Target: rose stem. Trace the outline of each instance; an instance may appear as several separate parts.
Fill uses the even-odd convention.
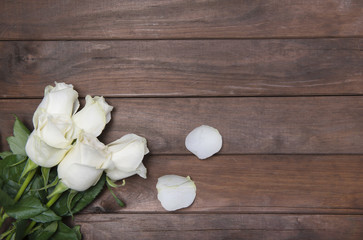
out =
[[[20,198],[24,192],[27,187],[34,176],[36,172],[37,169],[33,169],[35,170],[30,171],[27,176],[21,187],[18,191],[16,196],[15,196],[14,200],[15,204]],[[1,216],[0,223],[0,227],[1,227],[6,218],[10,217],[5,213]]]
[[[56,202],[61,195],[61,193],[55,195],[47,202],[46,206],[49,208]],[[36,224],[38,222],[32,221],[28,227],[27,228],[25,232],[25,235],[28,235],[32,229]]]
[[[37,169],[33,169],[35,170],[30,171],[27,176],[21,187],[18,192],[14,199],[15,202],[17,202],[20,198],[24,192],[30,182],[35,174]]]

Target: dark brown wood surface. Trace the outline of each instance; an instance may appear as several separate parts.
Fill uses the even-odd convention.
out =
[[[35,88],[32,86],[45,86],[55,81],[73,83],[83,97],[87,94],[117,97],[146,96],[236,96],[271,95],[350,95],[363,93],[363,50],[363,41],[359,39],[275,39],[271,40],[206,40],[118,41],[30,41],[0,42],[0,72],[3,79],[1,83],[0,97],[42,97],[43,88]]]
[[[128,133],[135,133],[146,137],[149,141],[148,145],[153,154],[183,154],[188,153],[184,145],[186,135],[196,127],[205,124],[218,128],[224,139],[222,154],[350,154],[363,154],[363,144],[361,140],[363,133],[363,96],[335,97],[295,97],[203,98],[139,98],[135,99],[123,98],[111,98],[107,100],[115,109],[112,113],[113,118],[100,138],[107,144]],[[14,117],[12,114],[16,111],[18,116],[31,128],[32,115],[41,99],[2,99],[0,103],[4,116],[0,120],[2,144],[5,145],[5,137],[11,134]]]
[[[132,214],[117,214],[97,215],[97,217],[87,214],[78,218],[79,222],[88,233],[84,239],[111,239],[119,235],[122,231],[122,238],[127,239],[196,239],[264,239],[268,240],[275,239],[316,239],[323,240],[360,239],[363,233],[363,217],[360,215],[311,215],[261,214],[257,215],[243,214],[152,214],[148,215]],[[115,227],[115,222],[120,223]],[[168,229],[161,232],[160,229]]]
[[[21,0],[12,1],[6,0],[0,2],[0,38],[5,39],[107,39],[146,39],[195,38],[262,38],[271,37],[275,38],[288,37],[339,37],[354,36],[361,37],[363,33],[363,2],[359,0],[326,0],[322,1],[310,0],[301,1],[279,0],[235,0],[221,1],[215,0],[197,1],[173,0],[169,1],[161,0],[131,0],[119,1],[115,0],[91,1],[86,0],[67,2],[69,1]]]
[[[178,211],[182,213],[262,213],[272,213],[317,214],[321,213],[330,214],[363,214],[363,193],[361,189],[363,182],[362,156],[336,155],[326,155],[322,156],[312,155],[223,155],[204,160],[198,160],[195,156],[187,155],[176,156],[172,155],[150,155],[145,160],[145,164],[148,169],[147,180],[135,176],[126,180],[126,185],[115,190],[116,194],[127,203],[127,208],[119,208],[108,191],[104,191],[100,198],[89,206],[84,213],[102,213],[106,214],[115,213],[145,213],[152,214],[165,212],[157,199],[156,184],[159,177],[169,174],[174,174],[191,177],[197,186],[197,197],[192,207]]]
[[[114,108],[111,121],[100,138],[106,144],[130,132],[146,137],[151,151],[144,160],[148,173],[148,180],[136,176],[126,179],[126,185],[114,191],[126,203],[126,207],[120,208],[106,189],[81,213],[75,216],[74,223],[80,225],[84,239],[259,239],[358,239],[363,238],[363,0],[294,1],[206,0],[187,1],[183,0],[164,1],[160,0],[86,1],[4,0],[0,5],[0,151],[8,149],[6,138],[11,134],[15,114],[32,130],[32,114],[41,100],[45,86],[57,82],[72,83],[82,99],[87,95],[103,95]],[[159,203],[155,186],[157,178],[166,174],[190,175],[197,185],[197,197],[191,207],[172,213],[166,212]],[[224,143],[222,150],[210,159],[201,161],[185,149],[184,140],[189,131],[202,124],[214,126],[222,133]]]

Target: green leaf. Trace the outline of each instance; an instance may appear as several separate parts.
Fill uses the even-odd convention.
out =
[[[24,196],[32,196],[38,198],[43,203],[47,201],[46,197],[47,195],[46,191],[42,189],[43,185],[43,181],[42,177],[38,174],[36,174],[33,179],[31,183],[30,183]]]
[[[80,211],[95,199],[102,190],[104,186],[105,182],[105,176],[102,176],[98,183],[94,186],[85,191],[81,192],[78,192],[73,198],[71,204],[72,213],[74,214]],[[63,194],[57,202],[51,207],[53,211],[59,215],[60,216],[70,216],[71,214],[68,209],[67,205],[68,195],[64,194]]]
[[[10,206],[14,204],[14,200],[4,191],[0,189],[0,205],[5,208]]]
[[[50,172],[51,168],[41,167],[42,177],[43,177],[44,187],[48,185],[49,177]]]
[[[76,206],[72,209],[73,213],[74,214],[78,212],[88,205],[89,204],[96,198],[103,188],[105,183],[105,180],[106,178],[104,173],[103,175],[100,179],[96,185],[83,192],[83,195],[81,199],[77,202]]]
[[[37,168],[39,166],[33,162],[33,161],[28,158],[26,162],[26,164],[21,174],[20,179],[21,179],[26,176],[29,172]]]
[[[71,215],[67,206],[67,202],[69,193],[67,195],[66,191],[65,193],[63,193],[61,197],[51,207],[54,212],[60,216],[67,216]],[[82,198],[83,194],[83,192],[78,192],[73,199],[71,203],[71,209],[75,206],[78,201]],[[68,190],[69,192],[72,190]]]
[[[58,221],[62,219],[61,217],[60,217],[51,210],[49,209],[30,219],[37,222],[45,223],[47,222]]]
[[[39,199],[31,196],[27,196],[23,198],[20,201],[13,205],[5,208],[5,210],[9,216],[19,220],[22,219],[28,219],[36,216],[42,213],[43,212],[47,211],[47,208],[41,203]]]
[[[58,182],[55,188],[51,194],[46,197],[49,199],[58,194],[60,194],[68,190],[69,189],[63,182],[59,181]]]
[[[8,156],[0,162],[0,176],[5,182],[5,184],[7,180],[11,180],[16,182],[20,182],[20,177],[23,170],[25,166],[25,161],[23,160],[27,158],[25,156],[13,154]]]
[[[0,161],[0,177],[2,180],[2,190],[6,192],[11,198],[14,198],[19,190],[21,185],[20,182],[20,178],[19,178],[23,169],[26,163],[21,161],[23,161],[26,157],[25,157],[21,155],[14,155],[14,154],[8,156],[4,159]],[[18,164],[19,162],[23,162],[22,163]]]
[[[58,228],[54,235],[50,238],[53,240],[66,240],[64,239],[71,240],[78,240],[78,234],[71,228],[66,225],[60,221],[58,223]]]
[[[58,227],[58,223],[59,222],[55,221],[48,224],[45,224],[42,228],[36,231],[32,234],[29,237],[30,240],[46,240],[50,239],[53,234],[57,231]]]
[[[4,151],[6,152],[1,152],[0,154],[0,158],[3,159],[10,155],[14,154],[13,153],[9,151]]]
[[[59,180],[57,177],[53,182],[45,186],[38,189],[36,190],[49,190],[47,189],[55,186],[58,184]],[[45,183],[44,181],[44,177],[43,180],[43,184]]]
[[[73,198],[71,202],[71,207],[73,215],[74,214],[80,211],[95,199],[102,190],[105,183],[105,176],[102,176],[101,178],[96,185],[83,192],[78,192]],[[65,192],[55,203],[51,208],[54,212],[60,216],[70,216],[71,214],[69,210],[67,204],[68,196]]]
[[[118,204],[119,206],[124,207],[125,205],[114,193],[109,185],[107,185],[107,187],[113,197]]]
[[[15,240],[22,240],[25,236],[25,232],[27,231],[25,231],[28,225],[28,221],[26,220],[19,220],[21,221],[16,221],[14,225],[16,229],[15,234]]]
[[[80,226],[76,225],[78,226],[73,227],[73,231],[77,234],[77,239],[80,240],[82,239],[82,235],[80,231]]]
[[[73,190],[71,190],[68,195],[67,200],[67,208],[71,216],[73,217],[72,206],[71,204],[73,199],[78,193],[77,191]]]
[[[13,132],[13,136],[8,137],[7,140],[9,144],[11,151],[15,154],[20,154],[26,156],[25,147],[28,138],[30,134],[30,132],[20,120],[15,116],[15,120]]]
[[[14,199],[18,192],[21,186],[18,182],[15,182],[11,180],[7,180],[9,181],[4,181],[2,188],[12,199]]]

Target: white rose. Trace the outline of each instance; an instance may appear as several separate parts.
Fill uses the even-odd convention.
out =
[[[100,135],[105,126],[111,119],[111,112],[113,107],[107,104],[103,97],[96,96],[93,98],[87,94],[86,98],[86,104],[84,108],[78,112],[73,116],[73,120],[78,129],[80,129],[96,137]]]
[[[55,87],[49,85],[45,89],[44,93],[44,97],[42,101],[36,110],[33,116],[33,123],[35,128],[38,128],[38,120],[39,116],[45,112],[51,115],[56,116],[70,117],[76,112],[79,107],[78,94],[73,88],[73,85],[69,84],[55,82]]]
[[[149,151],[147,147],[146,139],[135,134],[127,134],[121,138],[107,145],[108,146],[108,150],[111,154],[110,160],[105,163],[104,167],[109,178],[115,181],[137,174],[142,177],[146,179],[146,169],[142,162],[144,157]]]
[[[97,183],[103,172],[102,165],[109,159],[110,155],[106,150],[106,146],[102,143],[95,137],[90,135],[84,134],[82,131],[74,146],[70,150],[58,166],[58,176],[61,181],[68,187],[77,191],[84,191]]]
[[[74,134],[75,133],[71,117],[77,110],[79,106],[78,97],[78,93],[73,88],[72,84],[59,83],[55,82],[55,87],[51,86],[46,86],[43,99],[37,108],[33,116],[34,131],[29,138],[26,145],[26,152],[30,159],[40,166],[47,167],[52,167],[58,164],[63,158],[69,149],[72,142],[75,137]]]
[[[157,197],[164,209],[168,211],[173,211],[190,206],[193,202],[196,196],[196,187],[194,183],[189,176],[185,177],[174,175],[166,175],[159,178],[156,186],[158,193]]]
[[[38,165],[44,167],[50,168],[55,166],[63,159],[69,148],[59,149],[61,148],[55,148],[47,144],[38,136],[36,131],[33,131],[30,135],[27,141],[25,149],[27,154],[30,159]]]
[[[76,138],[75,134],[74,125],[70,117],[59,115],[54,116],[44,112],[38,116],[38,127],[33,131],[36,131],[38,136],[48,145],[57,148],[66,148],[71,145],[73,140]]]
[[[147,170],[143,163],[139,163],[141,164],[133,171],[128,172],[115,168],[107,169],[106,171],[107,175],[111,180],[115,181],[127,178],[136,174],[145,179],[147,178],[146,173],[147,175]]]

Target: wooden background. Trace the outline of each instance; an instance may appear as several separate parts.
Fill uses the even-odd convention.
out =
[[[5,138],[10,135],[14,113],[32,129],[31,118],[43,95],[44,87],[57,81],[73,84],[83,99],[86,94],[105,96],[108,102],[115,107],[111,122],[100,137],[106,144],[130,132],[146,137],[151,151],[144,161],[148,171],[147,181],[136,176],[127,179],[126,186],[117,189],[116,194],[128,204],[125,208],[119,208],[108,191],[104,191],[98,199],[74,219],[76,224],[80,224],[84,239],[325,239],[363,239],[363,0],[278,0],[227,0],[93,0],[89,1],[3,0],[0,4],[0,122],[1,151],[7,149]],[[197,185],[197,198],[191,207],[172,213],[164,211],[156,197],[156,178],[166,174],[190,175]],[[222,151],[212,158],[202,161],[190,154],[184,146],[184,140],[189,131],[202,124],[210,125],[220,130],[224,140]]]

